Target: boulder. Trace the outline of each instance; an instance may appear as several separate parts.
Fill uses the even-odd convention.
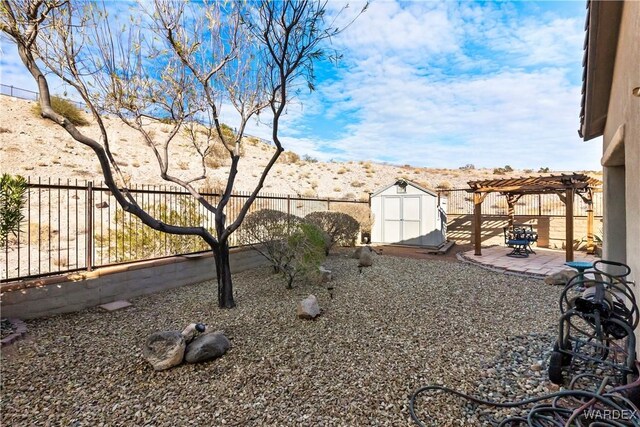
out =
[[[302,319],[313,319],[320,314],[320,308],[317,299],[314,295],[309,295],[308,297],[300,301],[297,306],[297,316]]]
[[[372,266],[373,260],[372,250],[363,250],[360,255],[359,260],[359,267],[368,267]]]
[[[366,251],[371,251],[371,248],[368,246],[362,246],[355,249],[353,256],[354,259],[359,259],[363,251],[368,252]]]
[[[187,346],[185,354],[185,361],[188,363],[198,363],[218,358],[225,354],[230,347],[230,342],[222,332],[216,331],[217,332],[206,333],[197,337]]]
[[[549,275],[544,278],[544,283],[551,285],[566,285],[570,279],[578,273],[572,269],[565,269],[558,272]]]
[[[322,283],[329,282],[332,280],[332,271],[327,269],[323,266],[319,266],[319,271],[321,275],[321,281]]]
[[[184,356],[186,344],[184,338],[180,332],[176,331],[164,331],[160,332],[156,332],[148,336],[143,351],[143,355],[148,362],[152,364],[153,368],[158,371],[168,369],[181,363]]]

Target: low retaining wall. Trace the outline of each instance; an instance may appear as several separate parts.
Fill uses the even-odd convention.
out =
[[[563,249],[565,244],[566,222],[565,217],[535,216],[516,216],[514,222],[519,225],[523,223],[532,224],[538,235],[536,246],[554,249]],[[474,215],[448,215],[447,222],[447,238],[460,244],[474,243],[473,232],[473,225]],[[508,218],[504,216],[495,216],[483,215],[481,228],[482,240],[483,245],[504,245],[504,235],[503,228],[508,226]],[[574,240],[584,238],[587,233],[587,217],[574,217]],[[594,220],[594,232],[598,233],[602,228],[602,218],[597,216]]]
[[[127,299],[216,278],[215,264],[211,253],[194,255],[181,256],[101,268],[91,271],[4,284],[1,287],[0,305],[2,316],[28,319],[78,311],[87,308],[119,300]],[[267,264],[267,260],[252,248],[231,249],[230,262],[232,272],[238,272]]]

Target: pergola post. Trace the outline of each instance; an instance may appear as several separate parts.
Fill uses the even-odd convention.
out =
[[[587,206],[587,254],[594,254],[596,249],[594,242],[594,224],[593,201],[593,192],[591,188],[588,188],[586,194],[583,195],[579,193],[581,197],[585,202]]]
[[[474,255],[478,256],[482,256],[481,249],[481,230],[482,216],[481,209],[482,203],[484,199],[483,194],[478,192],[474,192],[474,237],[475,251]]]
[[[574,224],[573,209],[574,189],[570,187],[566,189],[565,199],[566,215],[566,227],[565,225],[566,233],[565,242],[566,258],[566,262],[574,261],[573,246]]]
[[[508,207],[508,227],[511,231],[512,230],[514,226],[515,210],[515,205],[522,195],[518,194],[514,194],[508,193],[510,194],[506,194],[506,196]]]

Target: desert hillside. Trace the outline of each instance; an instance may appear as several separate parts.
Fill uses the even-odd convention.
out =
[[[364,159],[357,162],[322,162],[290,152],[284,152],[266,180],[263,192],[309,196],[356,199],[365,198],[367,194],[400,178],[405,178],[428,188],[465,188],[469,180],[535,175],[532,171],[514,171],[496,175],[493,169],[465,169],[455,170],[414,167],[410,165],[398,166],[375,163]],[[98,162],[90,149],[76,142],[61,128],[49,121],[39,117],[33,112],[34,102],[0,95],[0,172],[18,174],[36,179],[70,179],[102,181]],[[160,177],[158,165],[149,147],[145,145],[139,134],[116,118],[108,118],[106,122],[112,150],[126,178],[137,184],[167,184]],[[263,168],[274,151],[274,146],[255,138],[248,137],[244,139],[236,189],[245,191],[253,189]],[[197,176],[201,173],[199,157],[184,137],[178,135],[171,145],[170,173],[184,179]],[[228,174],[228,162],[221,150],[215,150],[207,159],[207,181],[201,181],[200,186],[216,187],[225,182]],[[154,138],[158,143],[168,134],[170,126],[157,122],[152,124]],[[89,125],[81,129],[97,140],[99,135],[97,126]]]

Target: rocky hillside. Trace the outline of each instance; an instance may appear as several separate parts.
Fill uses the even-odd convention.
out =
[[[284,152],[266,180],[264,192],[316,197],[349,198],[366,198],[367,194],[400,178],[405,178],[429,188],[464,188],[469,180],[528,175],[533,175],[532,171],[509,171],[496,175],[493,169],[440,169],[380,164],[365,160],[354,162],[322,162],[290,152]],[[32,102],[1,95],[0,100],[0,171],[48,180],[71,179],[101,181],[99,165],[92,151],[71,139],[60,127],[35,115]],[[125,125],[118,118],[108,118],[106,121],[114,155],[126,178],[137,184],[166,184],[160,177],[157,163],[149,148],[142,141],[138,133]],[[236,189],[246,191],[253,189],[263,168],[274,151],[274,146],[258,139],[249,137],[244,140]],[[200,160],[186,138],[179,135],[172,144],[170,173],[184,179],[201,174]],[[200,184],[215,188],[225,181],[228,174],[228,161],[220,150],[214,150],[206,161],[208,178]],[[159,142],[168,134],[170,126],[157,122],[150,125],[154,139]],[[99,134],[96,125],[89,125],[81,129],[98,140]]]

